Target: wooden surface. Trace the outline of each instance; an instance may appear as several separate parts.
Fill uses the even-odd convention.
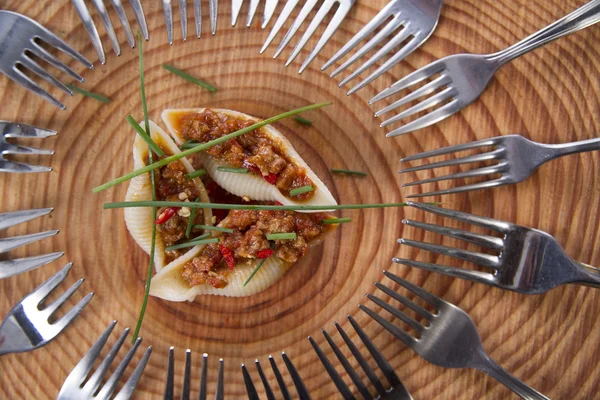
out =
[[[447,0],[436,34],[407,60],[351,98],[319,67],[385,4],[384,0],[359,1],[331,42],[302,76],[297,73],[301,58],[286,70],[283,63],[291,48],[278,61],[271,58],[278,40],[262,57],[258,52],[267,34],[257,26],[230,28],[230,2],[221,0],[217,36],[209,36],[206,6],[202,39],[194,39],[192,24],[187,42],[181,41],[177,6],[174,6],[175,45],[168,47],[160,1],[144,1],[151,37],[146,46],[147,91],[151,118],[159,123],[159,112],[166,107],[228,107],[263,118],[316,101],[335,101],[333,107],[306,115],[315,125],[306,128],[290,120],[277,125],[342,203],[393,202],[418,189],[400,190],[401,183],[417,179],[416,175],[398,176],[399,158],[421,151],[509,133],[520,133],[540,142],[557,143],[596,137],[600,131],[599,26],[594,26],[525,56],[500,70],[481,99],[459,114],[431,128],[394,139],[387,139],[367,100],[403,75],[437,58],[457,52],[492,52],[504,48],[583,4],[583,0]],[[357,340],[344,316],[354,315],[388,359],[415,399],[511,399],[511,392],[481,372],[470,370],[446,370],[427,363],[356,309],[366,292],[374,292],[373,281],[383,280],[381,269],[389,269],[466,310],[477,324],[486,349],[503,368],[554,399],[587,399],[598,397],[600,372],[600,292],[583,286],[565,286],[541,296],[526,296],[391,264],[391,257],[400,256],[435,262],[449,261],[396,245],[399,236],[442,243],[441,237],[402,227],[403,216],[443,222],[411,210],[343,211],[352,220],[291,270],[278,284],[262,294],[242,299],[206,297],[189,304],[177,304],[151,299],[143,328],[144,344],[155,348],[135,398],[162,398],[169,345],[176,346],[176,382],[180,389],[185,348],[193,349],[193,395],[197,393],[201,353],[210,353],[209,390],[214,390],[218,357],[225,358],[226,391],[231,399],[246,396],[239,363],[260,359],[274,385],[267,358],[272,353],[282,369],[281,350],[290,355],[315,399],[340,397],[305,338],[312,334],[331,358],[335,357],[319,332],[323,326],[333,333],[336,320]],[[2,0],[2,7],[31,16],[63,37],[97,65],[93,72],[72,64],[87,78],[83,87],[111,97],[110,106],[79,96],[70,98],[52,90],[68,107],[67,112],[56,109],[1,76],[0,81],[0,118],[57,129],[60,135],[34,144],[56,150],[56,155],[26,158],[30,162],[52,165],[52,174],[0,176],[1,211],[53,206],[54,214],[2,233],[6,236],[45,229],[61,229],[59,235],[14,252],[13,257],[63,250],[67,254],[59,261],[38,270],[0,281],[0,314],[5,315],[16,302],[68,261],[75,262],[67,284],[82,276],[87,279],[74,300],[93,289],[95,297],[80,318],[51,344],[34,352],[0,357],[0,398],[55,398],[66,376],[111,320],[119,319],[118,330],[135,325],[141,301],[148,259],[128,235],[121,211],[102,211],[102,203],[124,199],[126,184],[93,196],[92,187],[130,171],[134,132],[124,123],[126,113],[142,118],[138,87],[137,52],[127,47],[120,25],[117,30],[123,46],[123,56],[116,58],[100,25],[108,63],[101,67],[70,1]],[[554,235],[574,259],[600,267],[599,234],[600,202],[599,157],[597,153],[571,156],[548,163],[525,183],[481,192],[443,197],[444,206],[538,228]],[[178,78],[160,68],[166,61],[216,85],[220,90],[213,95]],[[367,179],[331,175],[327,170],[340,166],[369,172]],[[257,384],[259,380],[253,365],[250,370]]]

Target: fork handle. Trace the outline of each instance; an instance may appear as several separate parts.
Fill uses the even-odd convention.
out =
[[[532,388],[520,380],[513,376],[501,367],[487,355],[484,355],[482,359],[483,363],[478,368],[492,377],[507,387],[523,399],[532,400],[550,400],[550,398]]]
[[[575,278],[571,281],[574,283],[593,287],[600,288],[600,271],[596,268],[592,266],[586,264],[573,261],[576,271]]]
[[[552,151],[552,158],[560,157],[566,155],[584,152],[595,151],[600,150],[600,137],[592,139],[568,143],[547,145],[545,146]]]
[[[502,65],[528,52],[544,45],[558,38],[583,29],[600,21],[600,0],[593,0],[562,18],[504,50],[491,55],[490,60],[495,61]]]

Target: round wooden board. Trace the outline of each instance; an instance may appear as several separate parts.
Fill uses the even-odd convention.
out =
[[[485,53],[500,50],[582,5],[582,0],[484,0],[447,1],[435,35],[403,63],[359,93],[349,97],[319,67],[386,4],[385,0],[359,1],[334,37],[302,76],[296,70],[316,41],[312,40],[292,67],[283,67],[292,45],[276,61],[271,58],[281,35],[263,56],[258,52],[268,32],[257,27],[230,26],[230,3],[221,0],[217,35],[209,35],[208,7],[204,3],[203,38],[195,39],[190,4],[188,41],[182,42],[176,5],[174,45],[168,46],[160,1],[144,2],[151,40],[145,44],[146,85],[151,118],[158,123],[161,110],[167,107],[221,106],[265,117],[314,102],[334,100],[333,106],[305,116],[315,123],[309,128],[290,120],[276,124],[342,203],[395,202],[420,188],[401,190],[402,183],[417,179],[417,175],[398,176],[399,158],[422,151],[510,133],[520,133],[539,142],[556,143],[593,138],[600,132],[599,27],[592,27],[530,54],[501,69],[482,98],[462,112],[430,128],[388,140],[367,100],[405,74],[439,57],[459,52]],[[225,390],[230,399],[246,396],[239,364],[260,360],[275,386],[267,358],[272,353],[283,371],[282,350],[292,358],[314,399],[340,397],[305,337],[312,334],[331,359],[335,358],[319,330],[326,327],[333,335],[338,320],[354,340],[358,339],[345,317],[352,314],[378,346],[416,399],[503,399],[512,395],[505,387],[475,370],[446,370],[427,363],[356,308],[366,293],[375,293],[374,281],[390,282],[380,272],[386,268],[463,308],[475,320],[488,353],[511,373],[554,399],[588,399],[599,396],[600,291],[583,286],[565,286],[541,296],[526,296],[391,264],[391,257],[398,256],[442,263],[448,260],[395,244],[398,237],[448,244],[455,243],[414,229],[404,229],[401,220],[405,216],[439,223],[443,220],[407,209],[342,212],[351,219],[265,293],[242,299],[206,297],[184,304],[168,303],[151,297],[142,332],[144,343],[155,348],[134,398],[160,398],[164,389],[168,347],[176,347],[176,385],[182,387],[184,349],[193,349],[192,396],[197,396],[202,352],[210,353],[209,390],[214,391],[218,358],[225,358]],[[81,96],[69,97],[52,90],[69,108],[62,112],[4,78],[0,78],[0,118],[55,129],[60,133],[54,138],[24,143],[56,150],[53,156],[25,158],[28,162],[53,166],[53,173],[34,175],[1,175],[2,212],[52,206],[54,214],[5,231],[5,236],[58,228],[61,234],[14,252],[13,257],[65,250],[64,258],[38,270],[1,281],[0,314],[5,315],[15,303],[67,262],[75,263],[67,284],[82,276],[87,280],[74,299],[93,289],[95,297],[80,318],[52,343],[31,353],[1,356],[0,398],[55,398],[66,376],[112,319],[119,320],[118,331],[135,325],[142,300],[148,258],[127,234],[122,211],[103,211],[102,203],[124,199],[126,184],[93,196],[91,188],[131,170],[134,132],[125,122],[127,112],[141,119],[137,51],[126,46],[122,29],[113,15],[124,53],[116,58],[97,18],[107,55],[107,65],[100,65],[70,1],[3,0],[3,8],[29,15],[61,36],[97,65],[93,72],[71,63],[87,80],[82,86],[112,98],[109,106]],[[573,259],[600,266],[599,233],[600,180],[598,152],[562,158],[544,166],[525,183],[486,191],[443,197],[443,206],[541,229],[556,237]],[[172,75],[160,66],[166,61],[216,85],[220,91],[213,95]],[[332,166],[369,172],[365,179],[330,174]],[[348,383],[349,378],[336,361],[337,368]],[[256,370],[249,368],[257,384]]]

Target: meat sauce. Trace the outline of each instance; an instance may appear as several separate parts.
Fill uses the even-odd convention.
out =
[[[290,197],[289,193],[293,189],[311,185],[315,187],[312,181],[307,176],[304,168],[295,164],[276,143],[269,138],[263,129],[258,129],[246,134],[214,146],[206,150],[207,154],[234,167],[241,168],[246,168],[252,173],[259,174],[267,181],[277,187],[283,195]],[[179,122],[181,133],[184,139],[202,143],[210,141],[252,125],[254,121],[233,118],[206,108],[202,113],[187,113],[182,115]],[[293,196],[294,200],[306,201],[315,196],[313,191]]]

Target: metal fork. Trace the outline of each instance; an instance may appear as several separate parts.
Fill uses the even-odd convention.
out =
[[[459,111],[477,99],[486,88],[496,71],[503,65],[524,54],[558,38],[585,28],[600,21],[600,0],[593,0],[566,16],[508,48],[497,53],[481,55],[475,54],[459,54],[446,57],[425,66],[401,79],[371,99],[370,104],[377,102],[420,82],[430,80],[429,82],[377,112],[377,117],[416,100],[423,99],[419,102],[380,124],[384,127],[418,113],[429,110],[426,114],[388,133],[388,137],[404,134],[429,126],[442,120]]]
[[[127,327],[93,374],[88,378],[94,363],[107,341],[117,322],[115,319],[66,378],[57,399],[62,400],[98,399],[107,400],[111,398],[119,382],[143,339],[138,338],[118,366],[102,386],[102,381],[130,331]],[[114,400],[124,400],[130,398],[144,370],[152,351],[151,345],[147,349],[131,375],[121,389],[114,398]]]
[[[162,0],[164,16],[165,20],[169,45],[172,45],[173,41],[173,25],[172,0]],[[187,0],[179,0],[179,6],[182,34],[182,38],[184,42],[187,37]],[[212,35],[215,35],[217,26],[218,0],[209,0],[209,7],[211,27]],[[194,14],[196,26],[196,34],[197,38],[201,38],[201,22],[202,18],[201,7],[201,0],[194,0]]]
[[[70,298],[73,293],[80,287],[85,279],[81,278],[51,304],[43,304],[50,294],[67,276],[73,264],[69,263],[45,282],[25,297],[10,311],[0,327],[0,355],[11,353],[16,353],[34,350],[47,344],[62,332],[67,326],[71,324],[93,297],[93,292],[89,293],[63,316],[50,324],[49,320],[61,305]]]
[[[486,354],[476,327],[474,323],[466,312],[452,304],[433,295],[421,288],[384,270],[384,275],[396,283],[407,289],[434,307],[437,312],[431,312],[391,289],[379,283],[375,284],[378,289],[410,309],[427,321],[426,325],[419,322],[392,305],[371,294],[366,295],[369,299],[402,321],[416,332],[418,337],[414,336],[392,323],[364,305],[358,305],[361,309],[423,358],[436,365],[447,368],[474,368],[483,371],[524,399],[541,399],[548,400],[549,398],[524,383],[504,370]]]
[[[392,387],[387,391],[366,360],[340,325],[336,321],[335,325],[342,338],[378,393],[376,399],[413,400],[411,396],[390,365],[381,353],[354,319],[349,314],[347,318]],[[322,330],[324,336],[338,359],[365,400],[374,399],[369,390],[352,367],[337,345],[326,331]],[[309,340],[322,363],[344,399],[354,399],[354,396],[329,360],[313,338],[309,336]]]
[[[0,261],[0,279],[17,275],[35,269],[52,262],[64,255],[64,252],[56,252],[39,256],[33,256],[11,260],[7,259]],[[44,208],[4,213],[0,213],[0,231],[16,225],[47,215],[54,210],[51,208]],[[0,255],[20,247],[58,234],[59,230],[51,230],[43,232],[0,239]]]
[[[489,229],[502,234],[503,238],[486,235],[409,220],[403,220],[404,224],[476,244],[494,252],[494,255],[464,250],[405,239],[399,239],[399,243],[474,263],[493,270],[492,272],[475,271],[398,258],[393,258],[394,262],[405,265],[490,285],[526,294],[539,294],[566,283],[586,284],[591,286],[600,287],[600,270],[591,266],[573,261],[565,252],[556,239],[542,231],[474,215],[424,204],[407,202],[412,206],[425,211]]]
[[[99,58],[101,64],[105,64],[105,56],[101,40],[99,34],[84,0],[71,0],[91,40],[93,46]],[[111,41],[114,52],[118,57],[121,53],[120,45],[111,20],[103,0],[91,0],[100,15],[106,31]],[[135,48],[135,40],[125,11],[121,0],[110,0],[124,29],[126,38],[131,48]],[[131,6],[143,36],[148,41],[149,35],[145,17],[140,0],[128,0]]]
[[[537,143],[515,134],[477,141],[465,144],[447,147],[403,158],[401,162],[411,161],[474,149],[493,146],[493,149],[487,152],[423,165],[405,169],[398,172],[405,173],[444,167],[487,161],[495,161],[497,164],[443,176],[402,184],[406,187],[448,180],[486,176],[500,174],[499,177],[478,183],[455,187],[449,189],[410,195],[406,197],[411,198],[448,194],[488,188],[521,182],[528,178],[539,166],[553,159],[570,154],[600,150],[600,138],[557,145]]]
[[[282,357],[296,389],[299,399],[304,400],[310,400],[311,398],[298,372],[290,359],[285,352],[282,352]],[[278,367],[273,357],[269,355],[269,361],[284,400],[289,400],[292,398]],[[241,367],[245,385],[249,400],[259,400],[259,397],[251,377],[244,363]],[[255,359],[255,364],[266,394],[268,400],[275,400],[276,397],[264,373],[259,361]]]
[[[335,77],[368,53],[393,34],[395,35],[379,50],[363,64],[352,73],[342,80],[338,86],[342,87],[357,77],[412,36],[400,49],[376,70],[349,91],[348,95],[352,94],[369,84],[401,61],[415,50],[428,39],[436,27],[440,16],[443,0],[392,0],[320,69],[325,70],[341,59],[376,30],[381,27],[380,31],[376,34],[359,50],[332,73],[330,77]]]
[[[262,30],[266,27],[274,14],[279,1],[280,0],[265,0],[264,12],[261,24]],[[241,9],[244,3],[244,0],[232,0],[232,26],[236,25]],[[257,11],[260,0],[250,0],[249,11],[246,23],[247,28],[251,26],[253,19]]]
[[[47,172],[52,171],[51,167],[40,166],[10,161],[4,158],[5,155],[26,155],[30,154],[41,155],[52,155],[55,151],[12,144],[5,139],[14,138],[45,138],[57,135],[56,131],[44,129],[32,126],[5,121],[0,121],[0,172],[32,173],[37,172]]]
[[[167,377],[167,380],[164,395],[164,400],[170,400],[174,399],[174,348],[172,345],[169,350]],[[191,378],[191,351],[189,348],[186,352],[184,376],[184,380],[180,400],[189,400],[190,396]],[[208,354],[204,353],[202,357],[202,364],[200,386],[199,400],[206,400],[207,396],[207,380]],[[224,396],[224,359],[219,359],[218,379],[216,387],[215,400],[223,400]]]
[[[337,2],[339,6],[327,27],[315,47],[310,53],[303,63],[298,72],[302,73],[310,63],[317,55],[337,30],[354,4],[356,0],[324,0],[321,6],[305,32],[297,44],[286,62],[286,66],[289,66],[298,55],[326,16]],[[277,58],[287,45],[316,5],[319,0],[307,0],[274,54],[273,58]],[[299,2],[299,0],[288,0],[264,44],[260,52],[262,54],[267,48],[276,36]]]
[[[33,59],[32,55],[38,57],[52,66],[69,75],[78,81],[83,82],[83,78],[39,44],[42,42],[67,54],[89,68],[94,68],[90,62],[56,35],[32,19],[12,11],[0,10],[0,71],[10,79],[49,102],[62,109],[67,109],[64,105],[52,96],[22,71],[29,71],[68,94],[74,95],[70,89],[47,71]]]

